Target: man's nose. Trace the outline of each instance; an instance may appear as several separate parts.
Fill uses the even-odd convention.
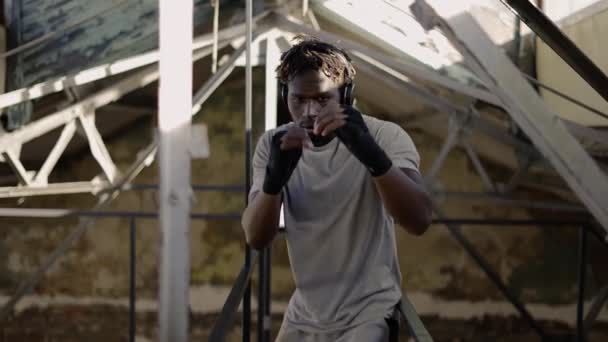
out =
[[[318,106],[316,102],[312,100],[308,100],[305,105],[304,115],[310,117],[314,119],[317,115],[318,117],[319,110]]]

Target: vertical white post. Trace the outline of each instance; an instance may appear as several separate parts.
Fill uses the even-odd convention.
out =
[[[212,0],[212,4],[214,8],[213,25],[213,40],[212,63],[212,73],[215,74],[217,70],[218,45],[218,41],[219,19],[219,7],[220,5],[219,0]]]
[[[245,100],[245,124],[246,154],[245,158],[246,178],[246,185],[245,200],[247,203],[247,199],[251,186],[251,155],[252,143],[251,139],[252,119],[252,63],[251,59],[252,43],[252,0],[245,0],[246,32],[246,49]],[[249,280],[244,292],[243,301],[243,322],[242,326],[243,342],[249,342],[251,330],[251,281]],[[250,246],[246,244],[245,257],[245,267],[251,267],[252,263],[252,251]]]
[[[277,124],[277,101],[278,91],[276,75],[275,69],[279,66],[281,51],[276,40],[280,35],[272,32],[267,35],[267,42],[265,64],[265,131],[276,128]],[[280,212],[280,227],[284,227],[284,218],[283,205]]]
[[[279,63],[280,55],[280,50],[276,41],[277,36],[271,32],[267,37],[265,68],[265,82],[266,86],[265,97],[265,130],[269,130],[275,128],[277,124],[277,82],[275,70]]]
[[[188,330],[190,263],[189,254],[190,198],[191,158],[189,153],[192,103],[192,74],[193,6],[192,1],[159,0],[159,38],[160,54],[159,109],[158,113],[159,135],[160,179],[160,265],[159,288],[159,342],[189,342]]]

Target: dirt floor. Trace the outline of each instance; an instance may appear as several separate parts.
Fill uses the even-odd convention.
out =
[[[67,342],[86,341],[91,342],[128,341],[128,311],[125,307],[99,305],[86,307],[65,305],[42,308],[30,308],[0,324],[0,342],[53,342],[58,341]],[[539,337],[522,319],[515,317],[496,317],[487,316],[482,319],[464,320],[452,320],[440,319],[435,316],[425,316],[421,318],[436,342],[492,341],[540,341]],[[155,312],[140,312],[137,316],[137,342],[156,341],[157,331],[157,317]],[[190,321],[191,331],[191,341],[207,341],[210,330],[218,315],[202,314],[193,314]],[[539,321],[541,326],[553,341],[573,341],[573,329],[564,324],[545,321]],[[608,341],[608,323],[595,323],[588,336],[588,342],[601,342]],[[241,321],[238,317],[227,341],[234,342],[241,341]],[[281,321],[281,315],[274,315],[272,327],[274,338]],[[251,336],[253,341],[257,340],[255,329],[255,317]],[[404,330],[400,341],[411,341]]]

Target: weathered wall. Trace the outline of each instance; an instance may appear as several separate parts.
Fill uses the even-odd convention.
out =
[[[608,103],[550,48],[541,39],[537,37],[537,67],[538,79],[542,82],[567,94],[580,101],[604,112],[608,112]],[[603,2],[599,2],[596,7],[597,11],[588,13],[578,19],[574,17],[569,20],[565,20],[561,28],[564,33],[606,74],[608,74],[608,49],[603,38],[608,34],[608,6]],[[608,126],[608,120],[597,115],[543,89],[541,94],[550,107],[557,113],[566,118],[590,126]],[[567,17],[565,13],[572,14],[579,6],[574,7],[571,1],[567,2],[552,0],[545,3],[546,10],[559,18]],[[568,4],[574,8],[569,9]]]

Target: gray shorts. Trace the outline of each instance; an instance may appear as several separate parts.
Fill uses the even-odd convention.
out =
[[[343,331],[332,333],[311,333],[302,331],[297,329],[283,321],[275,342],[387,342],[389,338],[389,328],[385,320],[381,320],[366,322]]]

